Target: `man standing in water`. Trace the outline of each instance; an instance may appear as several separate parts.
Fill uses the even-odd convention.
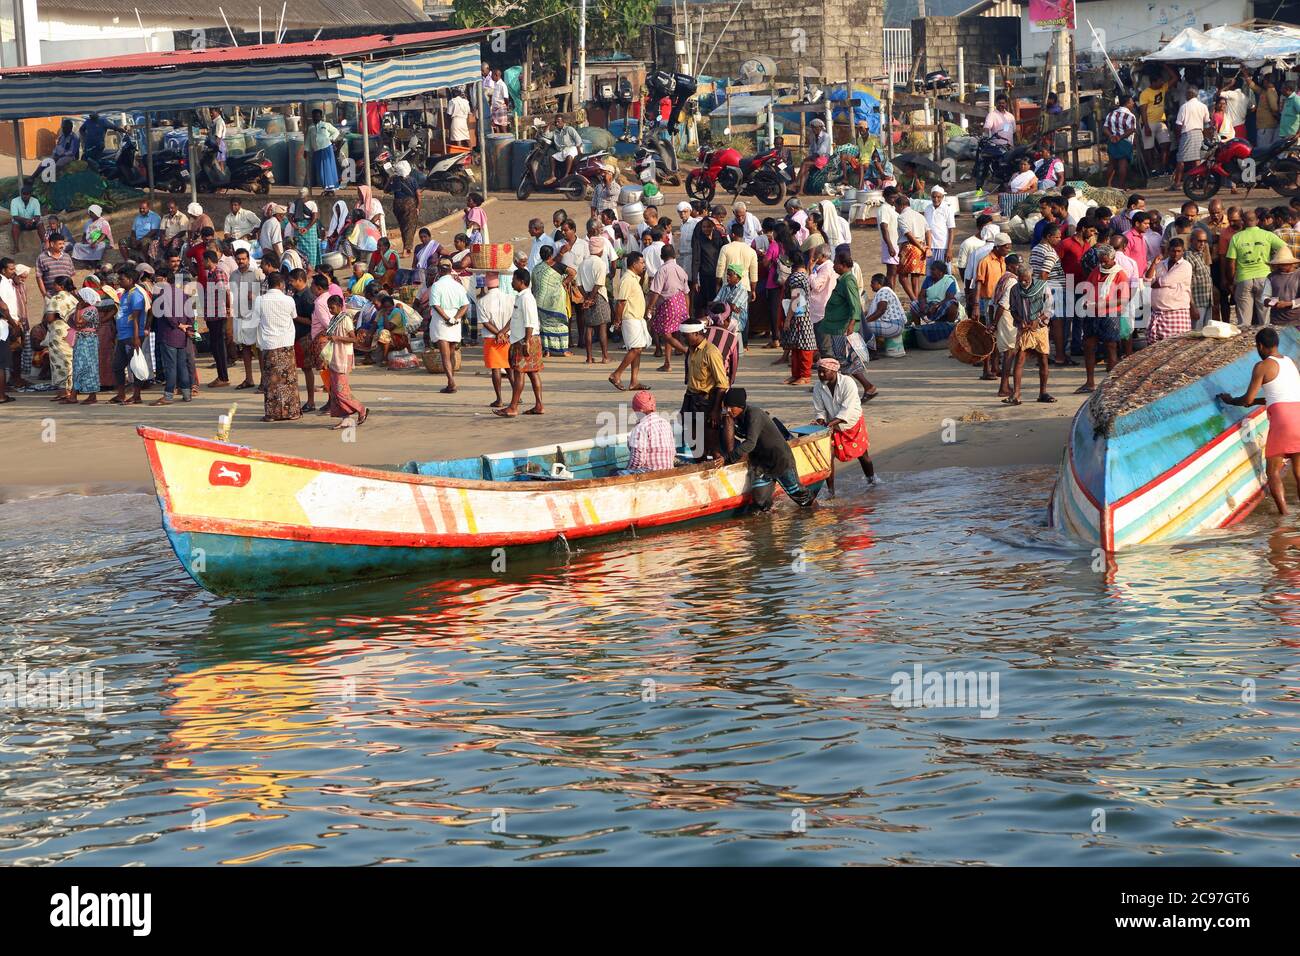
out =
[[[763,477],[778,482],[791,498],[802,507],[809,507],[815,499],[815,493],[800,484],[797,465],[787,441],[769,414],[757,406],[748,404],[746,389],[733,387],[726,391],[722,399],[732,427],[725,429],[726,459],[732,463],[745,456],[754,472]],[[765,511],[771,508],[770,484],[765,493],[759,488],[754,489],[754,505],[758,510]],[[856,386],[852,387],[856,400]]]
[[[1300,493],[1300,372],[1291,357],[1279,354],[1279,338],[1276,330],[1269,326],[1260,329],[1255,336],[1257,354],[1261,360],[1255,365],[1247,391],[1237,398],[1221,392],[1217,397],[1223,404],[1245,407],[1266,404],[1269,429],[1265,450],[1268,489],[1281,516],[1289,514],[1281,472],[1288,461]]]
[[[841,373],[840,363],[832,358],[823,358],[817,364],[818,382],[813,386],[812,399],[817,414],[816,423],[830,428],[832,432],[832,447],[835,458],[840,462],[858,461],[869,484],[876,484],[874,465],[869,454],[869,439],[856,382]]]

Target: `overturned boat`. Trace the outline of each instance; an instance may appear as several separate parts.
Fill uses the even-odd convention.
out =
[[[1168,542],[1236,524],[1251,512],[1265,492],[1265,445],[1269,426],[1264,405],[1247,408],[1225,405],[1215,398],[1219,393],[1240,394],[1247,388],[1257,359],[1252,328],[1229,339],[1202,338],[1195,333],[1155,343],[1123,361],[1075,415],[1049,506],[1049,524],[1085,544],[1112,553],[1145,544]],[[1300,359],[1300,336],[1294,328],[1278,328],[1281,353]]]
[[[502,549],[547,546],[562,539],[579,540],[741,514],[758,496],[771,495],[774,483],[754,479],[745,461],[729,465],[699,463],[639,474],[619,474],[629,460],[626,434],[447,461],[412,461],[393,468],[359,467],[264,452],[242,446],[140,426],[162,513],[163,528],[182,563],[196,583],[220,596],[270,596],[479,564],[489,570]],[[817,425],[798,429],[789,441],[803,486],[818,488],[832,471],[830,431]]]

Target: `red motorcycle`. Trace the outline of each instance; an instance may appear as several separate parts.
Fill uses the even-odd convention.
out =
[[[1225,185],[1243,185],[1248,191],[1259,186],[1272,189],[1281,195],[1289,197],[1300,195],[1300,162],[1286,152],[1295,144],[1297,136],[1277,141],[1264,149],[1254,149],[1246,139],[1235,138],[1216,144],[1206,156],[1186,170],[1182,188],[1187,197],[1198,202],[1210,199]]]
[[[775,148],[745,159],[736,149],[713,149],[701,148],[698,159],[700,167],[688,174],[685,186],[688,195],[707,203],[712,201],[718,187],[733,194],[733,199],[741,195],[751,195],[764,205],[775,206],[781,203],[792,174]]]

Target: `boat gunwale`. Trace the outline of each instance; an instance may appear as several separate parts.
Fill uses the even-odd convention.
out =
[[[632,484],[728,468],[725,462],[704,462],[641,473],[594,478],[557,481],[495,481],[434,476],[345,464],[264,451],[247,446],[189,435],[145,425],[137,425],[137,433],[148,442],[158,442],[229,454],[234,457],[354,477],[423,486],[507,492],[535,493],[546,488],[583,490],[622,484]],[[826,440],[830,430],[823,428],[817,432],[797,436],[786,443],[791,449]],[[165,475],[159,462],[154,462],[158,477],[165,486]]]

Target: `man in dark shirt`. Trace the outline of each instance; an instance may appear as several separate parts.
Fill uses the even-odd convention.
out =
[[[79,131],[82,144],[82,154],[84,159],[93,166],[98,162],[103,152],[106,132],[111,129],[122,133],[121,127],[106,120],[97,113],[90,113],[88,117],[83,123]]]
[[[310,355],[311,345],[311,326],[316,297],[310,285],[308,273],[302,269],[295,269],[289,273],[289,292],[295,302],[295,362],[303,371],[305,377],[307,394],[307,402],[302,408],[303,412],[314,411],[315,377],[309,362],[304,360]]]
[[[746,389],[733,387],[724,394],[723,399],[732,427],[724,429],[723,439],[727,460],[732,463],[747,455],[750,466],[763,478],[776,480],[791,498],[802,507],[811,506],[817,494],[800,484],[797,465],[785,437],[767,412],[759,407],[747,404]],[[754,489],[754,506],[766,512],[771,506],[770,483],[765,495],[759,487]]]

